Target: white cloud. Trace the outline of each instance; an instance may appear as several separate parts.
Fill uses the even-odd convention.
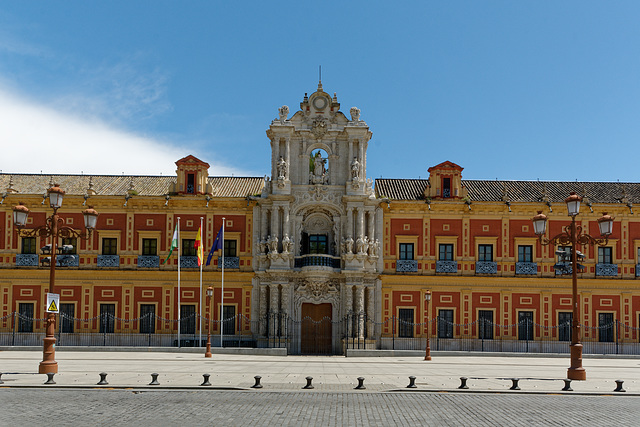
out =
[[[215,175],[245,175],[243,171],[227,166],[214,164],[208,159],[199,157],[197,153],[189,151],[189,147],[179,147],[151,138],[143,137],[109,126],[103,122],[83,118],[68,112],[62,112],[35,102],[0,88],[0,169],[3,173],[90,174],[175,175],[175,161],[187,155],[192,154],[211,164],[210,174]]]

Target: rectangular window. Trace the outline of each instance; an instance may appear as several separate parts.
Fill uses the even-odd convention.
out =
[[[571,341],[572,333],[572,312],[558,312],[558,341]]]
[[[146,239],[142,239],[142,255],[147,256],[156,256],[157,254],[157,239],[150,239],[144,238]]]
[[[451,196],[451,179],[447,177],[446,177],[444,178],[443,179],[443,192],[442,197],[445,198],[450,198]]]
[[[482,244],[478,246],[478,261],[485,262],[493,262],[493,245],[487,244]]]
[[[63,238],[62,241],[62,247],[58,249],[64,254],[73,255],[77,254],[77,239],[75,238]]]
[[[453,338],[453,310],[449,309],[442,309],[438,311],[438,317],[437,319],[438,323],[437,327],[438,331],[438,338]]]
[[[413,260],[414,258],[414,244],[412,243],[400,243],[399,246],[399,259],[402,260]]]
[[[189,194],[194,194],[195,192],[195,174],[190,173],[188,174],[187,175],[187,191],[185,191]]]
[[[65,333],[73,333],[74,331],[75,304],[71,303],[60,303],[60,332]]]
[[[26,237],[22,238],[22,254],[36,254],[36,238],[34,237]]]
[[[196,305],[181,305],[181,323],[180,328],[181,334],[195,334],[196,330]]]
[[[398,328],[398,337],[405,338],[413,338],[414,334],[414,309],[400,308],[398,312],[399,317],[398,319],[399,323]]]
[[[487,310],[479,310],[478,315],[478,339],[493,339],[493,311]]]
[[[115,325],[115,304],[100,304],[100,333],[114,333]]]
[[[453,261],[453,249],[454,245],[452,244],[440,244],[439,247],[439,260],[442,261]]]
[[[309,235],[309,254],[328,254],[327,235]]]
[[[614,342],[614,322],[613,313],[599,313],[599,342]]]
[[[598,247],[598,263],[605,264],[612,264],[613,260],[612,259],[612,247]]]
[[[150,334],[155,332],[155,325],[156,321],[155,312],[155,304],[140,304],[140,323],[139,327],[140,333],[146,334]]]
[[[230,257],[236,257],[237,255],[237,241],[235,240],[224,240],[224,255]]]
[[[518,311],[518,340],[533,340],[533,323],[534,323],[532,311]]]
[[[33,303],[19,303],[18,310],[19,308],[18,332],[33,332],[34,305]]]
[[[223,308],[223,335],[235,335],[236,331],[235,324],[236,320],[235,315],[235,306],[229,305],[225,305]]]
[[[531,245],[519,245],[518,248],[518,262],[533,262],[533,255],[532,257],[533,246]]]
[[[117,238],[103,238],[102,241],[102,255],[117,255]]]
[[[182,249],[181,256],[196,256],[196,250],[194,246],[195,244],[195,239],[182,239]]]

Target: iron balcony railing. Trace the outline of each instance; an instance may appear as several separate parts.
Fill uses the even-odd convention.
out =
[[[416,260],[397,260],[396,263],[396,272],[418,272],[418,261]]]
[[[137,264],[138,268],[159,268],[160,266],[160,257],[156,255],[139,255],[137,259]]]
[[[295,268],[316,267],[328,267],[332,268],[337,269],[341,268],[341,259],[338,257],[322,254],[308,254],[295,258]]]
[[[516,262],[515,267],[515,274],[518,275],[536,275],[537,273],[537,263],[533,262]]]
[[[239,257],[231,257],[225,256],[224,259],[224,268],[227,269],[239,269],[240,267]],[[218,268],[222,268],[222,257],[218,257]]]
[[[476,264],[475,268],[476,274],[497,274],[497,262],[485,261],[477,261]]]
[[[436,261],[436,273],[457,273],[458,269],[458,265],[457,261],[446,261],[438,260],[440,261]]]
[[[98,255],[97,260],[97,267],[116,268],[120,267],[120,259],[119,255]]]

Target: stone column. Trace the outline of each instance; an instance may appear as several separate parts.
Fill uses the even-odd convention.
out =
[[[358,319],[358,324],[357,328],[358,338],[360,339],[364,339],[365,326],[364,313],[364,306],[365,302],[364,293],[364,285],[356,285],[356,298],[355,302]]]
[[[363,208],[358,208],[357,211],[357,237],[363,238],[364,236],[364,212]]]
[[[361,181],[366,181],[365,173],[364,172],[366,167],[365,158],[364,145],[364,141],[359,141],[359,160],[361,168],[361,172],[359,175]]]
[[[271,238],[272,240],[276,238],[278,238],[279,230],[279,207],[274,205],[271,210]],[[279,241],[281,240],[280,238]]]
[[[267,307],[268,303],[267,298],[267,286],[260,284],[259,287],[259,320],[260,328],[259,332],[260,336],[266,336],[267,314]]]
[[[286,157],[287,170],[286,174],[285,179],[290,180],[290,171],[291,167],[290,154],[290,138],[288,137],[285,139],[286,147],[285,153]]]
[[[367,209],[368,223],[367,221],[368,229],[367,234],[371,245],[374,242],[375,238],[374,228],[375,218],[375,213],[372,207],[371,209]]]
[[[367,339],[375,339],[375,332],[374,328],[375,320],[375,289],[373,286],[369,286],[366,288],[367,298],[367,306],[366,308],[368,324],[367,331]]]
[[[345,287],[344,310],[344,315],[346,318],[348,323],[347,328],[348,337],[354,337],[355,335],[354,329],[356,328],[356,324],[353,318],[353,286],[348,283]]]
[[[260,225],[261,229],[260,232],[260,236],[261,240],[266,240],[267,236],[267,209],[261,205],[260,210]]]
[[[290,210],[288,206],[284,206],[286,207],[283,207],[283,233],[282,231],[283,236],[282,236],[284,239],[284,234],[291,236],[290,219]]]
[[[269,319],[270,321],[270,336],[276,336],[278,331],[278,322],[277,322],[279,311],[279,303],[280,299],[279,290],[279,284],[269,284],[270,296],[270,304],[269,311],[271,315]]]
[[[347,211],[347,223],[346,238],[352,237],[353,239],[353,212],[353,208],[348,208]]]

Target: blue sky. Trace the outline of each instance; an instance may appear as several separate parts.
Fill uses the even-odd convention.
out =
[[[3,172],[112,174],[175,174],[174,161],[191,153],[212,165],[211,175],[260,176],[269,174],[270,148],[265,132],[281,104],[296,112],[305,92],[312,93],[317,88],[319,64],[325,91],[337,94],[343,112],[356,105],[374,134],[368,149],[368,177],[425,178],[429,167],[450,159],[464,168],[464,179],[519,179],[609,181],[640,181],[637,170],[640,132],[640,2],[562,1],[271,2],[165,1],[0,1],[0,6],[0,168]]]

